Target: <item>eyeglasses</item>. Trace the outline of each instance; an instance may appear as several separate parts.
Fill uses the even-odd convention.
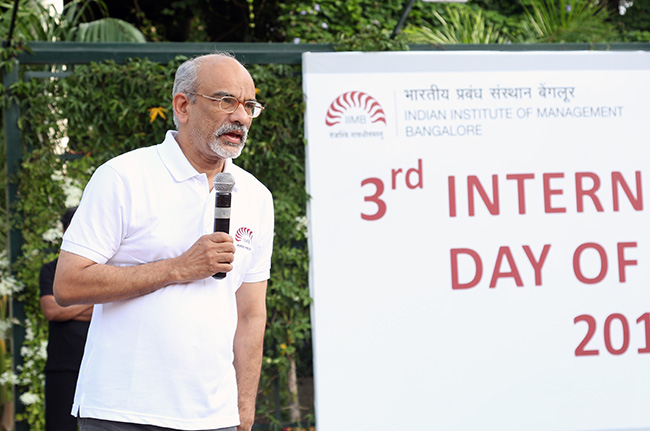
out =
[[[219,109],[227,113],[232,113],[236,111],[240,104],[243,105],[245,111],[248,116],[252,118],[258,117],[265,108],[260,103],[251,100],[242,102],[231,96],[213,97],[193,92],[186,92],[187,94],[191,94],[205,98],[219,103]]]

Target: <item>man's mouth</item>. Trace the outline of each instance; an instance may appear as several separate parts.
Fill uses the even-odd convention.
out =
[[[230,132],[220,135],[226,138],[227,142],[233,144],[237,144],[241,143],[241,138],[242,140],[243,133],[234,131]]]
[[[218,138],[219,137],[223,137],[228,144],[239,146],[245,142],[247,134],[247,130],[244,126],[240,126],[229,124],[220,127],[216,134]]]

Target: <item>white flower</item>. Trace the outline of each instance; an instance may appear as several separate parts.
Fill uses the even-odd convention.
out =
[[[78,205],[81,199],[83,193],[83,189],[69,178],[67,178],[62,187],[64,193],[66,197],[65,203],[65,207],[68,208],[73,207]]]
[[[52,181],[57,182],[63,181],[64,179],[63,173],[61,171],[55,170],[51,175],[51,177]]]
[[[60,222],[59,222],[56,227],[51,228],[44,233],[42,237],[45,242],[56,242],[60,239],[61,239],[63,235],[63,231],[61,226],[60,228]]]
[[[20,396],[20,401],[25,405],[29,405],[34,404],[40,401],[40,397],[38,395],[28,392],[26,392]]]
[[[65,207],[68,208],[78,206],[80,202],[83,192],[81,188],[76,187],[72,187],[64,190],[66,196]]]
[[[14,277],[3,272],[0,276],[2,277],[0,280],[0,296],[8,296],[13,294],[13,293],[21,291],[23,287],[22,283],[21,283]]]
[[[47,351],[48,341],[46,340],[42,340],[38,350],[36,354],[37,358],[39,358],[45,360],[47,359]]]
[[[32,325],[27,324],[26,327],[25,340],[30,341],[34,340],[35,333],[32,327]],[[23,356],[27,356],[26,355],[22,353],[22,349],[21,351],[21,355]]]
[[[7,319],[2,319],[4,320],[0,320],[0,338],[5,339],[7,338],[7,335],[10,330],[12,326],[11,322]]]
[[[296,229],[306,237],[308,236],[308,220],[306,216],[295,217],[296,225]]]
[[[308,222],[308,220],[306,216],[299,216],[301,217],[296,217],[295,220],[299,228],[307,228]]]
[[[55,171],[51,174],[51,178],[54,182],[61,183],[61,187],[64,194],[66,198],[65,204],[66,208],[77,206],[79,204],[83,190],[78,183],[78,181],[72,179],[72,178],[65,176],[63,172],[59,171]]]
[[[19,379],[18,376],[11,371],[9,370],[10,371],[6,371],[0,375],[0,385],[7,385],[5,384],[15,385],[19,383]]]
[[[0,281],[0,296],[9,296],[11,293],[11,286],[8,280],[6,279],[9,277],[3,277]]]

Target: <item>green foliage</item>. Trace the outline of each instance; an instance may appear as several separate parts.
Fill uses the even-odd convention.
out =
[[[624,15],[618,17],[615,21],[622,35],[622,40],[626,42],[636,42],[634,41],[650,42],[650,0],[635,0],[632,5],[627,8]]]
[[[511,0],[470,0],[471,4],[477,6],[486,11],[493,11],[498,13],[504,16],[514,16],[522,14],[524,11],[522,6],[520,2],[515,1]]]
[[[335,43],[342,36],[349,37],[369,25],[392,32],[409,0],[246,0],[211,2],[204,0],[146,0],[128,7],[129,2],[107,2],[111,15],[136,23],[151,41],[276,42],[297,42]],[[524,5],[529,6],[534,0],[468,0],[467,5],[483,10],[488,20],[504,33],[520,36],[520,23],[526,18]],[[416,0],[405,25],[434,28],[439,25],[431,11],[441,11],[441,4]],[[625,0],[580,0],[580,3],[591,3],[616,15],[618,5],[632,3]],[[626,26],[625,32],[644,30],[648,28],[649,19],[641,17],[632,27]],[[650,0],[635,0],[633,8],[646,3]],[[613,15],[612,20],[617,21]]]
[[[284,40],[299,43],[317,42],[322,43],[334,43],[341,40],[347,40],[362,32],[367,32],[367,28],[373,28],[380,33],[390,34],[398,22],[402,14],[406,2],[402,0],[385,0],[381,1],[369,0],[299,0],[281,3],[279,7],[281,12],[278,20],[284,34]],[[420,25],[425,23],[426,12],[432,6],[422,2],[415,2],[407,21]]]
[[[369,25],[360,29],[358,32],[353,35],[339,34],[336,41],[335,51],[363,51],[367,52],[374,51],[405,51],[409,50],[406,38],[401,32],[395,38],[391,38],[391,31],[377,26],[373,26]]]
[[[59,104],[63,117],[67,119],[67,128],[66,133],[69,138],[69,151],[78,154],[84,154],[94,159],[100,164],[114,156],[132,149],[152,144],[152,137],[161,141],[166,129],[171,126],[171,84],[175,68],[146,61],[128,63],[130,67],[120,67],[111,62],[91,64],[76,68],[74,74],[61,82],[61,90],[67,96],[61,99]],[[154,117],[156,110],[160,114]]]
[[[171,93],[174,73],[182,57],[164,66],[145,60],[133,60],[124,65],[107,62],[76,66],[68,77],[56,79],[34,79],[16,84],[11,91],[21,102],[20,128],[23,134],[24,157],[18,178],[19,202],[13,224],[23,235],[25,242],[17,268],[19,278],[26,286],[19,298],[24,302],[29,332],[24,348],[24,366],[21,373],[22,391],[33,395],[22,418],[28,422],[32,431],[42,430],[42,390],[43,344],[47,338],[47,324],[38,305],[38,277],[41,265],[53,258],[59,246],[61,230],[59,218],[66,207],[75,204],[95,168],[110,158],[131,149],[161,143],[167,129],[172,128]],[[300,70],[298,66],[271,65],[250,67],[259,91],[259,98],[268,108],[254,122],[246,148],[236,163],[249,171],[267,185],[274,196],[276,224],[271,278],[268,290],[268,325],[265,337],[265,356],[260,389],[265,396],[259,396],[259,414],[267,421],[287,421],[287,417],[275,418],[274,391],[278,382],[282,400],[289,400],[286,383],[290,355],[300,362],[310,362],[311,358],[301,359],[300,354],[310,342],[309,293],[307,281],[308,261],[306,221],[307,196],[305,189],[303,120],[304,110]]]
[[[105,17],[108,11],[103,0],[77,0],[67,3],[60,14],[56,10],[52,4],[44,6],[40,0],[24,0],[18,3],[18,10],[13,37],[20,40],[37,41],[120,41],[141,42],[146,41],[142,33],[132,25],[120,20],[104,18],[94,20],[94,11],[98,11],[101,17]],[[0,3],[0,9],[4,11],[0,17],[0,31],[4,35],[8,35],[14,3],[6,1]],[[90,18],[91,22],[84,22]]]
[[[633,31],[625,32],[622,37],[623,37],[623,42],[650,42],[650,31],[643,31],[635,30]]]
[[[274,419],[274,387],[287,388],[288,356],[295,355],[296,351],[310,341],[311,331],[309,311],[308,264],[306,207],[308,197],[305,190],[304,139],[304,106],[300,68],[296,66],[274,65],[270,66],[255,66],[250,69],[260,94],[260,98],[268,108],[255,120],[251,129],[250,142],[237,163],[260,179],[273,192],[275,209],[275,229],[272,273],[267,296],[268,322],[265,338],[265,354],[260,389],[264,395],[258,398],[258,412],[269,420]],[[289,393],[284,389],[280,392],[284,402],[288,405]],[[306,362],[312,358],[299,358]]]
[[[434,28],[409,26],[405,30],[408,40],[413,43],[436,44],[476,44],[505,43],[510,39],[499,28],[495,23],[489,21],[482,9],[477,9],[464,5],[446,5],[440,13],[434,10],[433,14],[440,25]]]
[[[75,40],[85,42],[102,41],[125,42],[146,42],[145,36],[133,25],[124,21],[113,18],[103,18],[87,23],[80,23]]]
[[[393,50],[405,42],[434,44],[536,42],[558,43],[569,42],[584,42],[645,41],[647,36],[641,32],[647,30],[650,20],[644,14],[650,0],[637,0],[629,10],[620,34],[612,21],[616,21],[599,2],[590,0],[471,0],[466,5],[446,5],[416,1],[405,23],[404,32],[407,38],[391,44],[388,36],[395,27],[407,3],[405,0],[386,0],[382,2],[367,0],[297,0],[284,2],[278,6],[281,12],[277,19],[285,40],[297,43],[315,42],[337,44],[337,50]]]
[[[627,7],[625,14],[621,16],[620,20],[624,25],[626,31],[646,31],[650,30],[650,0],[634,0],[631,6]]]
[[[615,28],[609,21],[609,14],[607,9],[601,8],[597,3],[586,0],[531,0],[525,7],[525,19],[522,26],[522,42],[568,43],[575,42],[585,42],[592,43],[612,41],[617,40]]]
[[[14,37],[30,40],[50,41],[57,40],[74,40],[75,29],[85,13],[90,13],[90,1],[83,4],[76,2],[67,5],[60,17],[53,5],[44,6],[39,0],[29,0],[20,2],[17,17]],[[0,5],[4,11],[0,24],[2,33],[7,35],[15,2],[5,2]]]
[[[57,207],[63,207],[64,198],[61,188],[53,181],[52,172],[61,169],[61,162],[52,149],[52,143],[57,140],[55,113],[51,110],[58,95],[50,92],[42,85],[34,85],[19,80],[10,90],[11,97],[19,100],[23,113],[18,124],[25,138],[23,152],[27,155],[21,166],[21,181],[18,206],[12,209],[12,227],[21,231],[26,243],[22,251],[23,255],[11,269],[24,287],[22,291],[14,296],[24,303],[27,320],[19,323],[25,326],[26,334],[24,345],[16,347],[23,357],[23,365],[18,368],[19,374],[17,381],[22,387],[22,395],[15,401],[24,404],[24,412],[18,415],[15,419],[28,421],[32,430],[42,430],[44,426],[44,417],[42,407],[44,377],[42,371],[46,357],[47,323],[42,315],[38,302],[38,275],[42,264],[51,259],[54,248],[58,246],[55,239],[47,240],[46,232],[55,224],[59,217],[55,212]],[[24,219],[23,214],[29,214],[29,219]]]

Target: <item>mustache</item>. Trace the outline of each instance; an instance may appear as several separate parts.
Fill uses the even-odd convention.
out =
[[[241,139],[242,143],[245,142],[248,134],[248,129],[245,125],[229,123],[230,124],[225,124],[220,127],[215,133],[217,137],[230,133],[235,132],[239,132],[241,135]]]

